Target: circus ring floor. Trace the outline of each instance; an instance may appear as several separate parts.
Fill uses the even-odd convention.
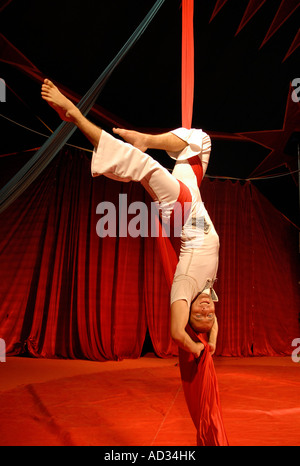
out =
[[[188,412],[182,389],[177,358],[161,359],[149,353],[139,359],[131,360],[100,362],[77,360],[39,359],[24,357],[8,357],[0,365],[0,446],[196,446],[196,432]],[[230,446],[300,446],[300,364],[293,362],[290,357],[232,358],[214,357],[218,379],[224,423]]]

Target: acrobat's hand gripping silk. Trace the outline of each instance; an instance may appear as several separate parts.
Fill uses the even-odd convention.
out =
[[[179,359],[182,382],[184,392],[189,411],[197,431],[197,446],[228,446],[228,442],[224,427],[221,410],[217,379],[213,361],[204,335],[198,335],[188,326],[187,331],[194,341],[200,341],[206,346],[199,359],[197,359],[189,352],[179,349]]]

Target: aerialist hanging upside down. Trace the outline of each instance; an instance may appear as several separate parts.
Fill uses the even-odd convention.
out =
[[[171,290],[171,335],[180,348],[191,353],[198,359],[204,348],[204,344],[191,338],[186,331],[188,322],[196,333],[208,333],[209,337],[208,343],[212,354],[215,350],[218,328],[214,304],[218,299],[213,289],[218,267],[219,239],[214,227],[201,199],[199,188],[207,167],[210,155],[211,143],[209,136],[200,130],[187,130],[182,128],[159,135],[153,135],[122,129],[113,129],[114,133],[122,137],[126,142],[121,141],[109,134],[86,119],[75,105],[63,95],[51,81],[45,78],[41,94],[43,99],[56,110],[62,120],[74,123],[94,146],[91,170],[93,176],[103,175],[121,181],[138,181],[144,186],[154,200],[164,205],[164,215],[171,216],[176,202],[189,202],[190,208],[188,218],[182,230],[180,255]],[[176,162],[172,174],[146,153],[147,149],[164,149]],[[196,223],[199,216],[203,219],[202,225]]]

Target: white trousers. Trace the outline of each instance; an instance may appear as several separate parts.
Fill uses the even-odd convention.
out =
[[[99,144],[93,155],[91,167],[92,176],[104,175],[109,178],[119,181],[127,182],[132,181],[140,182],[151,196],[153,200],[158,202],[164,206],[164,214],[168,217],[171,213],[180,193],[180,184],[176,178],[166,169],[150,156],[129,144],[119,140],[102,130],[102,132]]]

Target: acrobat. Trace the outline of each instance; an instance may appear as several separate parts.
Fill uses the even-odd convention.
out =
[[[70,100],[66,98],[50,80],[45,79],[41,91],[42,98],[58,113],[62,120],[74,123],[92,144],[94,148],[91,166],[92,176],[104,175],[110,178],[125,182],[132,181],[140,182],[149,193],[153,200],[164,205],[164,216],[171,216],[174,206],[178,202],[188,202],[190,206],[188,217],[182,229],[180,254],[171,289],[171,336],[181,349],[191,352],[197,359],[205,347],[200,341],[194,342],[186,331],[187,323],[198,333],[208,333],[208,342],[211,353],[215,351],[218,329],[214,303],[218,299],[213,287],[217,275],[219,252],[219,238],[202,200],[199,188],[209,162],[211,143],[209,136],[201,130],[180,128],[161,134],[154,135],[118,128],[113,129],[114,134],[121,137],[123,141],[90,122]],[[172,174],[154,159],[146,153],[147,149],[158,149],[166,151],[170,157],[177,160]],[[199,225],[198,218],[203,220]]]

